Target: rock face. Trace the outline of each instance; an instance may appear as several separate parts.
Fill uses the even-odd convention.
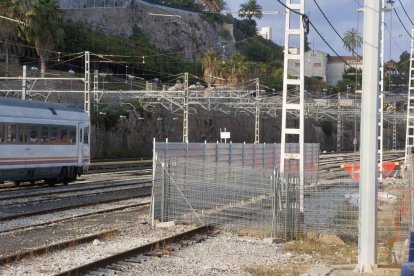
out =
[[[60,0],[60,5],[63,9],[65,14],[65,18],[77,23],[81,23],[110,34],[128,37],[133,34],[133,29],[136,25],[144,32],[150,43],[159,49],[170,53],[173,52],[182,56],[182,58],[188,61],[199,60],[208,49],[226,57],[231,56],[235,51],[235,39],[233,33],[233,24],[227,24],[211,23],[204,21],[202,13],[191,12],[147,3],[143,1],[135,1],[113,2],[112,8],[105,5],[111,5],[113,1],[85,0]]]

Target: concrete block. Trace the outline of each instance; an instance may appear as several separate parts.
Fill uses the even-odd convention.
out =
[[[325,276],[330,274],[333,270],[334,269],[330,267],[320,266],[316,266],[312,267],[306,272],[300,275],[303,276]]]
[[[280,244],[285,242],[284,240],[276,238],[264,238],[263,241],[266,243],[271,244],[275,243],[273,244]]]
[[[175,222],[173,221],[169,221],[167,222],[163,222],[156,224],[156,227],[159,228],[167,228],[175,226]]]

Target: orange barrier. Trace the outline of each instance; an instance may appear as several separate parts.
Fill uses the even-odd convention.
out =
[[[347,164],[342,164],[341,167],[343,169],[350,175],[353,180],[358,181],[359,181],[360,177],[360,164],[358,163],[345,163]],[[384,178],[390,177],[393,172],[395,169],[399,164],[399,162],[383,162],[383,169],[382,173]]]

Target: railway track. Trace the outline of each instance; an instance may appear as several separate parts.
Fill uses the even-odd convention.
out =
[[[163,239],[137,247],[128,250],[120,253],[114,254],[108,257],[91,262],[60,273],[55,275],[65,276],[78,275],[83,275],[87,273],[91,275],[107,275],[111,272],[114,274],[119,274],[131,268],[135,264],[144,262],[151,257],[161,257],[181,248],[181,247],[188,246],[195,243],[201,242],[207,239],[207,234],[212,232],[212,228],[208,226],[203,226]]]
[[[6,233],[19,230],[19,231],[30,228],[38,227],[42,227],[70,220],[77,218],[86,218],[95,215],[113,213],[113,212],[122,211],[127,209],[141,207],[145,206],[149,207],[150,202],[150,198],[144,198],[138,204],[135,200],[131,200],[116,202],[113,205],[109,204],[101,204],[101,206],[94,205],[92,206],[87,206],[85,208],[78,210],[69,209],[69,212],[59,212],[59,214],[54,216],[49,215],[46,212],[45,216],[40,215],[33,217],[29,220],[18,221],[12,220],[7,222],[3,222],[0,228],[0,234]],[[92,210],[88,207],[94,207]]]
[[[136,175],[134,176],[150,175],[152,171],[152,161],[140,161],[128,161],[95,163],[91,164],[90,170],[83,175],[74,182],[73,182],[68,185],[73,185],[94,182],[98,179],[106,180],[104,179],[107,178],[113,179],[115,177],[120,177],[124,175]],[[0,191],[17,190],[22,190],[30,188],[45,187],[49,186],[42,181],[37,181],[33,183],[27,182],[23,182],[18,186],[11,182],[0,183]],[[57,185],[58,188],[61,185]]]
[[[43,199],[36,201],[23,202],[16,205],[0,206],[0,221],[5,221],[25,217],[50,213],[78,208],[100,204],[108,203],[140,197],[150,196],[151,192],[151,181],[140,182],[141,185],[126,189],[118,190],[113,190],[102,192],[102,191],[94,194],[88,193],[81,196],[78,195],[66,196],[59,198],[47,199]]]
[[[35,188],[31,189],[4,192],[0,192],[0,206],[11,205],[6,202],[8,201],[22,199],[26,202],[30,201],[50,199],[55,199],[70,195],[74,195],[91,194],[104,192],[113,190],[114,191],[122,189],[134,188],[141,183],[147,183],[151,180],[148,178],[142,178],[140,179],[125,180],[111,181],[103,181],[87,183],[80,185],[60,186],[55,188],[53,187],[46,187],[42,189]],[[10,204],[14,204],[17,202],[15,201]]]
[[[82,243],[88,243],[96,239],[101,239],[107,236],[114,236],[115,234],[124,232],[134,224],[147,222],[139,218],[147,215],[149,210],[149,201],[131,206],[126,206],[121,210],[121,208],[109,210],[105,212],[96,212],[81,216],[73,217],[41,225],[40,224],[16,231],[4,232],[0,232],[0,236],[3,241],[0,250],[0,265],[36,255],[48,254],[52,251],[59,249],[73,248]],[[76,231],[70,230],[75,224],[78,229]]]

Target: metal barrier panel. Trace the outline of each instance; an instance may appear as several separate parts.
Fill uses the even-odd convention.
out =
[[[356,167],[349,171],[341,170],[341,160],[334,154],[332,161],[315,165],[307,160],[304,174],[308,181],[304,189],[304,210],[300,213],[299,204],[299,173],[293,169],[282,176],[274,169],[278,163],[279,146],[274,144],[259,145],[237,144],[201,144],[161,143],[156,145],[157,152],[153,199],[153,218],[163,221],[174,220],[178,222],[196,224],[210,224],[251,231],[260,231],[267,235],[286,239],[311,232],[320,233],[332,233],[355,241],[358,234],[359,200],[359,178],[355,178],[360,169]],[[387,248],[394,261],[403,260],[407,253],[403,244],[408,235],[413,219],[412,205],[413,199],[411,162],[404,171],[397,166],[378,188],[378,224],[377,228],[379,248]],[[320,159],[318,148],[307,147],[305,152],[308,160]]]
[[[191,143],[161,142],[156,142],[155,146],[155,150],[159,155],[165,159],[172,157],[183,157],[231,164],[238,166],[273,169],[278,167],[280,163],[280,144],[257,144],[235,143]],[[318,183],[319,148],[319,144],[313,143],[306,143],[304,149],[304,154],[305,170],[304,179],[305,185],[317,185]],[[299,172],[299,165],[297,160],[289,160],[286,164],[286,172]],[[289,143],[287,146],[291,152],[299,150],[299,145],[295,143]]]

